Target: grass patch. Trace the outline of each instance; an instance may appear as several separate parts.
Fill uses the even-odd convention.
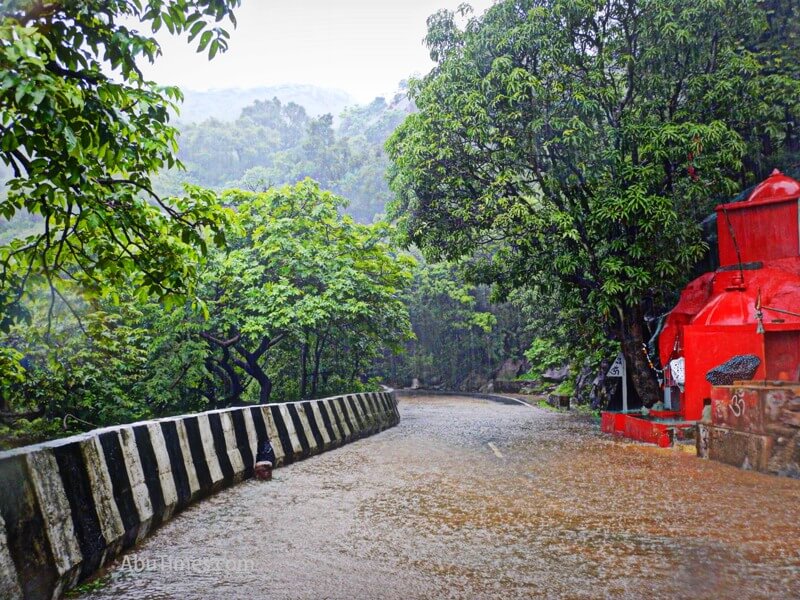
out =
[[[536,406],[543,409],[555,412],[561,412],[555,407],[554,407],[548,403],[545,399],[542,399],[537,402]]]
[[[110,581],[110,576],[106,575],[107,576],[99,577],[86,581],[67,591],[64,595],[65,598],[78,598],[83,595],[99,591],[106,587]]]

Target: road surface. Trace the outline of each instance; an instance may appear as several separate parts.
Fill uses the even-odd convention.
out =
[[[205,500],[183,512],[114,564],[83,599],[264,599],[620,597],[635,598],[800,598],[800,481],[776,478],[701,460],[685,452],[641,446],[607,438],[589,421],[532,408],[457,397],[402,398],[399,427],[276,471],[273,482],[248,481]]]

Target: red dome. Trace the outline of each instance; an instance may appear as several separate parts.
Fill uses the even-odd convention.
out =
[[[713,326],[738,326],[756,322],[755,315],[755,307],[756,303],[755,290],[746,290],[744,291],[725,291],[711,299],[708,303],[692,320],[692,325]]]
[[[783,174],[776,168],[769,177],[758,185],[749,196],[746,202],[751,203],[757,203],[767,201],[778,201],[794,199],[800,197],[800,182]]]

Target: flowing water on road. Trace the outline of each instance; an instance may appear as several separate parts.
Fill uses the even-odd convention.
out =
[[[532,408],[454,397],[402,398],[399,427],[276,471],[272,483],[248,481],[203,501],[179,515],[110,569],[105,586],[84,599],[126,598],[130,599],[435,598],[625,597],[630,598],[800,598],[800,481],[766,476],[699,459],[685,452],[653,448],[607,439],[589,422]]]

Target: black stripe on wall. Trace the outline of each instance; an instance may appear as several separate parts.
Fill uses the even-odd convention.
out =
[[[365,428],[365,424],[361,415],[356,405],[354,397],[350,395],[346,397],[346,401],[350,407],[352,411],[354,418],[358,421],[358,425],[359,433],[364,433]]]
[[[251,407],[250,410],[256,433],[257,439],[257,443],[259,448],[264,442],[269,440],[269,439],[263,414],[260,407]]]
[[[198,417],[184,417],[183,422],[186,430],[188,443],[192,457],[192,460],[200,488],[199,495],[204,496],[211,492],[212,484],[212,480],[199,427]]]
[[[328,401],[328,406],[329,406],[331,415],[333,416],[336,423],[341,436],[340,440],[339,438],[340,443],[345,443],[347,436],[344,430],[345,429],[343,421],[339,414],[339,410],[336,410],[337,407],[335,398]]]
[[[381,413],[384,417],[390,421],[391,410],[391,406],[389,397],[387,393],[382,393],[376,397],[381,407]]]
[[[362,401],[367,408],[368,412],[370,418],[373,423],[373,427],[377,425],[376,421],[378,415],[378,411],[374,402],[374,395],[370,393],[365,393],[359,395]]]
[[[365,399],[372,407],[372,412],[377,430],[382,430],[384,427],[384,417],[383,419],[384,412],[378,398],[378,394],[365,394]]]
[[[128,549],[135,542],[141,520],[134,500],[125,460],[120,443],[118,433],[114,431],[109,431],[99,435],[99,439],[107,465],[112,487],[112,492],[124,527],[123,546]]]
[[[390,393],[386,393],[384,397],[387,408],[387,412],[395,417],[395,418],[399,416],[395,402],[393,397]]]
[[[103,534],[91,491],[90,482],[79,443],[72,443],[52,448],[54,453],[69,504],[72,518],[81,552],[84,558],[81,568],[81,578],[88,576],[99,568],[103,553],[107,545],[107,541]]]
[[[373,415],[375,410],[370,407],[361,394],[356,394],[356,400],[361,407],[365,416],[366,421],[366,425],[368,425],[370,433],[375,430],[375,423]]]
[[[337,443],[337,438],[334,432],[330,416],[325,402],[317,401],[317,405],[324,425],[327,431],[332,443]]]
[[[254,460],[242,408],[228,412],[231,416],[233,424],[236,442],[244,464],[244,477],[251,477],[253,474]]]
[[[344,402],[344,398],[338,397],[333,400],[339,407],[341,409],[342,415],[351,433],[350,438],[353,439],[357,436],[358,433],[355,428],[351,422],[347,409]]]
[[[284,450],[284,463],[287,464],[294,461],[294,450],[292,446],[289,434],[278,406],[273,405],[269,407],[276,427],[281,445]]]
[[[161,426],[169,459],[177,493],[179,507],[185,507],[191,499],[191,490],[182,452],[180,446],[180,442],[175,421],[162,421]]]
[[[382,395],[381,393],[381,398],[383,406],[387,413],[392,412],[392,409],[391,398],[388,393],[383,393]]]
[[[40,598],[50,597],[58,576],[50,552],[50,548],[46,533],[44,520],[28,475],[24,456],[15,456],[0,461],[0,480],[3,484],[0,488],[0,511],[6,527],[6,543],[16,569],[12,576],[17,576],[24,598]]]
[[[225,485],[229,485],[232,481],[234,476],[234,471],[229,457],[223,429],[219,413],[209,413],[208,417],[214,445],[214,449],[220,465]]]
[[[319,429],[315,416],[311,402],[302,402],[302,406],[308,420],[312,435],[316,443],[317,448],[321,451],[324,446],[324,440]]]
[[[302,456],[307,457],[310,452],[310,445],[308,441],[307,436],[301,421],[297,412],[296,405],[294,404],[286,404],[287,409],[298,439],[302,448]]]
[[[143,470],[145,484],[148,490],[151,504],[154,513],[153,520],[154,524],[160,523],[164,514],[165,506],[164,496],[160,480],[157,461],[148,429],[146,425],[140,425],[132,428],[138,451],[141,465]]]

